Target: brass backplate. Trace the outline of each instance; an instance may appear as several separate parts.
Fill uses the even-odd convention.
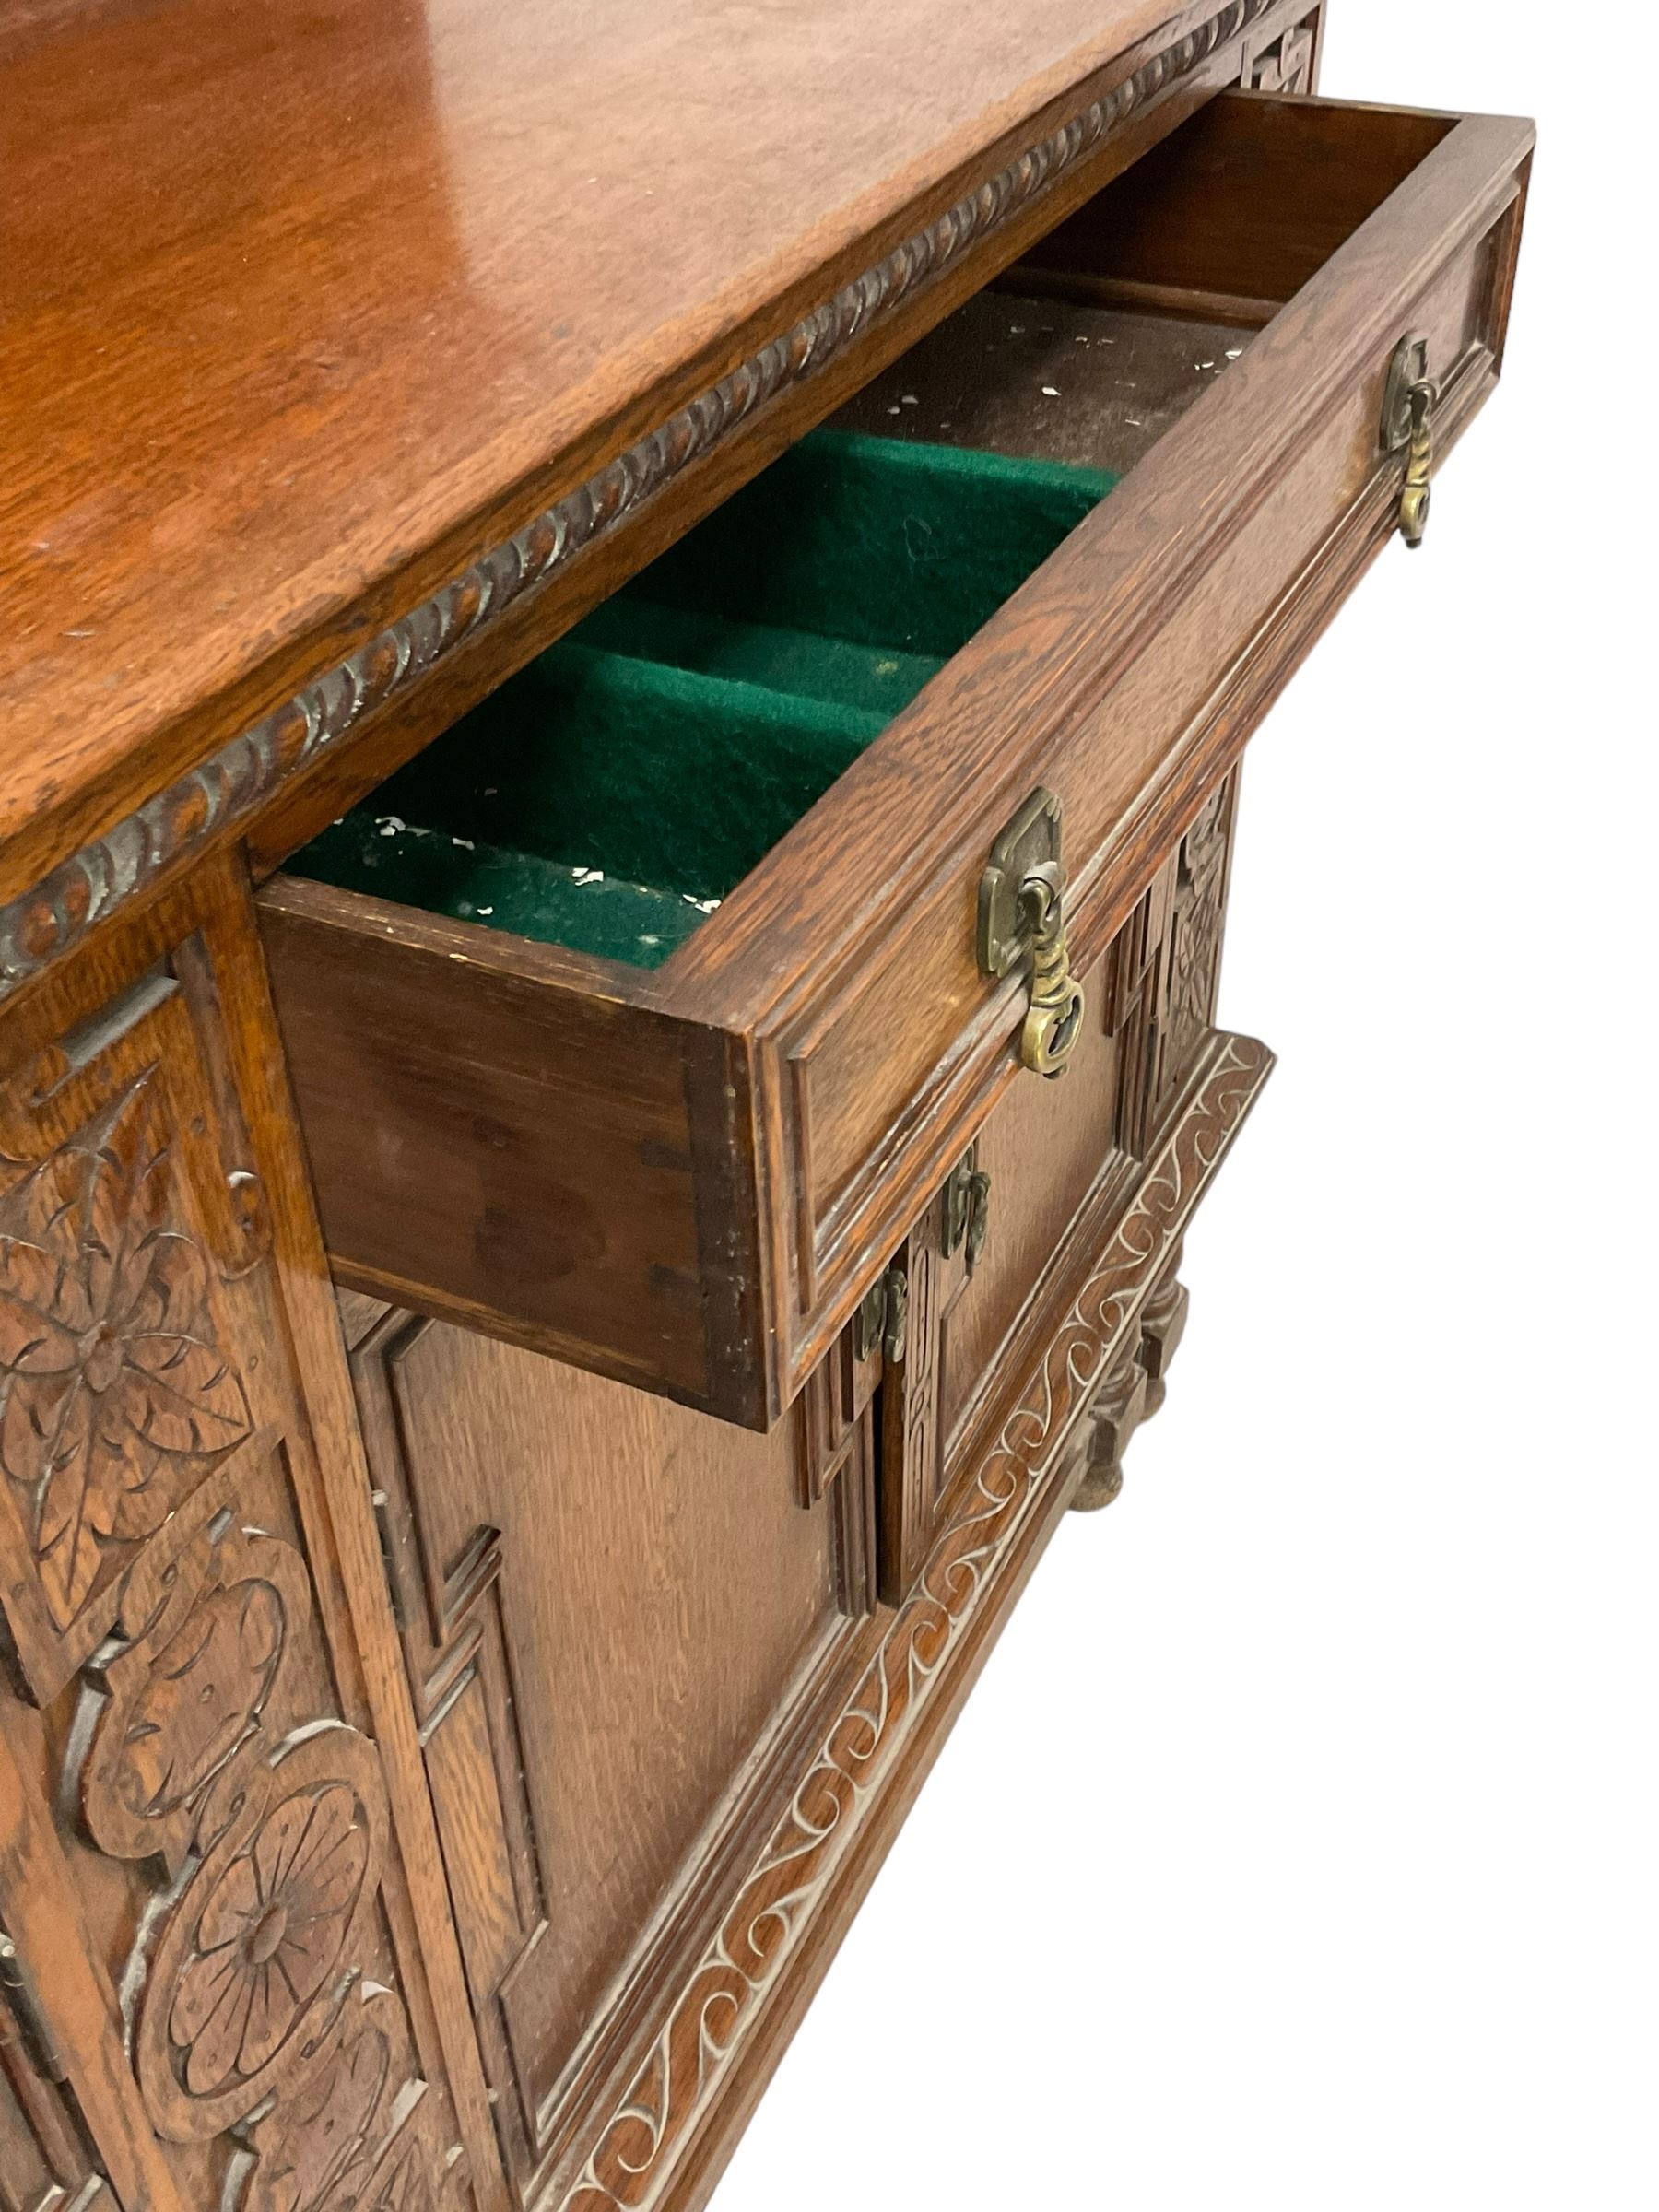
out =
[[[1379,430],[1382,450],[1390,453],[1405,451],[1410,441],[1413,422],[1410,394],[1413,386],[1427,382],[1429,374],[1428,338],[1420,333],[1413,333],[1403,338],[1395,347],[1386,378]]]
[[[995,840],[981,879],[978,915],[978,959],[982,973],[999,979],[1008,974],[1031,950],[1031,925],[1020,904],[1021,887],[1041,868],[1058,869],[1061,860],[1061,802],[1053,794],[1041,787],[1033,791]]]

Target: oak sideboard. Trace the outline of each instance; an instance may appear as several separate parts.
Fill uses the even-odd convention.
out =
[[[1430,479],[1499,376],[1533,145],[1530,124],[1318,98],[1321,10],[1303,0],[1081,0],[563,9],[474,0],[27,0],[0,11],[0,2212],[601,2212],[701,2206],[1025,1581],[1066,1510],[1108,1503],[1182,1336],[1182,1238],[1272,1068],[1267,1049],[1218,1022],[1218,974],[1244,742],[1382,547],[1432,539]]]

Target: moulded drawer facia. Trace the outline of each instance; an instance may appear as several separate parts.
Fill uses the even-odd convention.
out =
[[[777,1418],[1011,1080],[1029,980],[982,975],[974,938],[979,880],[994,839],[1035,784],[1063,799],[1067,930],[1077,971],[1097,960],[1292,669],[1394,527],[1404,463],[1378,436],[1390,358],[1408,333],[1427,337],[1441,452],[1490,389],[1500,358],[1532,140],[1530,125],[1242,93],[1218,98],[880,378],[768,493],[764,477],[668,557],[655,599],[627,593],[532,683],[607,708],[621,795],[607,825],[603,747],[542,759],[515,729],[483,732],[519,782],[489,782],[475,741],[465,823],[408,858],[430,912],[362,890],[415,831],[394,808],[312,863],[332,883],[278,877],[262,895],[274,979],[331,1252],[343,1281],[522,1341],[755,1427]],[[786,569],[790,546],[831,569],[847,614],[830,648],[784,589],[759,633],[711,594],[712,581]],[[524,809],[546,805],[618,855],[604,884],[573,849],[472,875],[477,841],[518,836]],[[611,959],[512,934],[603,888]],[[935,503],[902,539],[846,493],[910,470]],[[914,601],[891,651],[868,582],[903,570]],[[685,872],[654,907],[631,905],[632,885],[665,854]],[[653,781],[665,731],[681,734],[677,782]],[[1147,370],[1112,387],[1109,347],[1121,341]],[[955,478],[939,454],[955,441],[991,449]],[[411,766],[429,793],[447,738]],[[937,485],[994,518],[966,526]],[[1076,374],[1039,367],[1065,343]],[[727,834],[735,808],[760,853]]]

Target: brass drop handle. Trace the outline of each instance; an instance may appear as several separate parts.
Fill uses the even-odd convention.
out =
[[[1063,1075],[1082,1030],[1085,1003],[1083,990],[1071,972],[1065,929],[1060,801],[1041,787],[1033,792],[995,840],[980,887],[978,942],[979,964],[985,974],[1000,979],[1029,959],[1030,971],[1030,999],[1020,1032],[1019,1052],[1022,1065],[1050,1078]]]
[[[1021,1065],[1051,1079],[1063,1075],[1081,1028],[1085,1001],[1081,986],[1071,974],[1064,924],[1062,886],[1057,864],[1036,870],[1021,883],[1018,900],[1030,930],[1032,951],[1031,998],[1020,1034]]]
[[[1439,385],[1428,373],[1428,341],[1418,334],[1402,340],[1393,358],[1385,388],[1381,435],[1384,452],[1406,454],[1405,477],[1397,509],[1397,526],[1408,547],[1421,545],[1430,512],[1433,454],[1433,416],[1440,398]]]
[[[1405,483],[1399,508],[1399,530],[1408,547],[1415,547],[1421,544],[1428,521],[1430,497],[1430,477],[1433,455],[1432,413],[1439,389],[1430,379],[1416,381],[1406,393],[1410,421]]]

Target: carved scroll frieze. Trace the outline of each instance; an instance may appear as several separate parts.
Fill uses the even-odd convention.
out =
[[[1266,13],[1273,0],[1229,0],[1229,4],[1141,64],[1133,73],[993,175],[589,479],[327,674],[57,867],[36,888],[0,909],[0,999],[59,958],[92,928],[148,888],[164,871],[250,816],[276,790],[364,719],[482,630],[735,431],[782,390],[806,382],[977,242],[1030,206],[1131,118]]]
[[[1137,1335],[1147,1300],[1166,1272],[1194,1204],[1269,1072],[1272,1056],[1257,1042],[1218,1035],[1180,1115],[984,1459],[947,1514],[915,1589],[896,1612],[884,1639],[692,1973],[674,1997],[639,2067],[559,2201],[559,2212],[646,2212],[661,2199],[713,2097],[813,1920],[966,1631],[1015,1550],[1040,1498],[1060,1479],[1055,1454],[1096,1384]]]

